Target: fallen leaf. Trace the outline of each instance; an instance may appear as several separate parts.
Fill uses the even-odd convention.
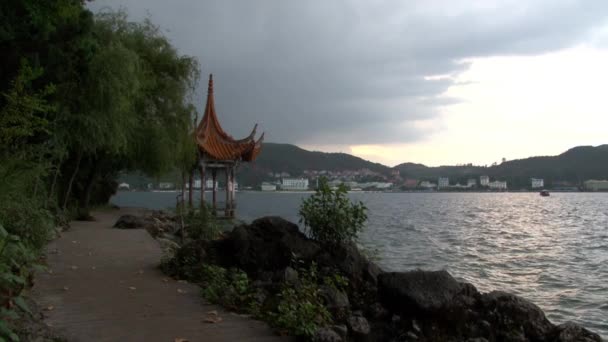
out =
[[[65,286],[63,288],[64,291],[68,291],[69,289],[69,287]]]
[[[129,287],[130,290],[136,290],[136,287],[130,286],[132,287]]]
[[[51,311],[55,308],[54,307],[53,305],[50,305],[48,306],[43,310],[47,311]]]
[[[213,315],[217,316],[218,314],[217,310],[213,310],[208,312],[207,311],[207,315]]]
[[[221,317],[217,316],[215,317],[208,317],[204,319],[205,324],[206,323],[210,323],[214,324],[222,322],[224,320]]]
[[[177,289],[177,292],[181,294],[184,294],[188,292],[186,291],[181,289]]]
[[[169,280],[169,278],[163,278],[164,283],[165,282],[168,282]]]
[[[70,242],[74,243],[78,243],[78,241],[74,240]]]

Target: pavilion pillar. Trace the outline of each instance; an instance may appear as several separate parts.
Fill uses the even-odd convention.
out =
[[[225,183],[225,215],[226,217],[230,217],[231,205],[231,185],[232,187],[229,170],[229,166],[227,165],[226,165],[225,170],[225,178],[226,182]]]
[[[213,216],[217,215],[217,188],[216,184],[217,174],[217,169],[213,167],[212,172],[212,183],[213,181],[212,188],[212,204]]]
[[[230,199],[231,205],[231,210],[230,217],[234,218],[235,216],[235,212],[236,202],[235,198],[236,192],[235,171],[235,167],[234,166],[230,168],[231,188],[231,201]]]
[[[192,208],[193,204],[193,195],[194,191],[193,187],[194,175],[194,171],[192,168],[189,173],[189,177],[188,182],[189,185],[188,190],[188,204],[189,208]]]
[[[201,209],[204,208],[205,204],[205,187],[206,183],[205,178],[205,173],[204,166],[201,165],[200,168],[200,175],[201,183],[200,194],[201,198],[200,201],[200,205]]]

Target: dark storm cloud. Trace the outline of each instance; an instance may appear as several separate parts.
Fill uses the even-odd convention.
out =
[[[216,105],[223,125],[236,136],[247,134],[254,122],[259,122],[270,141],[310,144],[342,144],[408,142],[424,138],[430,131],[417,129],[415,121],[437,118],[439,108],[456,100],[441,96],[454,81],[450,77],[424,78],[436,75],[456,75],[469,67],[462,59],[495,55],[538,54],[572,46],[586,39],[591,30],[605,23],[608,1],[505,1],[495,4],[488,1],[423,1],[411,2],[383,1],[370,4],[366,1],[235,1],[97,0],[91,6],[95,11],[105,6],[125,8],[134,20],[148,16],[167,31],[167,35],[183,53],[198,57],[204,73],[197,98],[199,109],[203,105],[207,73],[215,73]]]

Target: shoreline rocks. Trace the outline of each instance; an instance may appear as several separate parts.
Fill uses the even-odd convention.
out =
[[[309,238],[299,230],[297,225],[278,217],[264,217],[235,228],[221,239],[212,241],[191,241],[180,248],[171,262],[172,276],[186,278],[205,262],[227,268],[237,268],[245,271],[256,289],[261,308],[276,303],[278,289],[285,283],[297,288],[299,280],[298,270],[294,262],[305,266],[316,265],[320,277],[344,276],[349,280],[345,292],[320,285],[319,292],[326,307],[333,317],[333,325],[320,328],[313,336],[314,341],[520,341],[590,342],[601,341],[600,336],[572,322],[565,323],[557,326],[550,322],[540,308],[526,299],[500,290],[481,294],[472,284],[459,282],[446,271],[426,271],[386,272],[362,255],[355,245],[325,246]]]

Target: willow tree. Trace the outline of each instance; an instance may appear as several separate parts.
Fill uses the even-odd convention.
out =
[[[188,102],[198,79],[199,71],[196,60],[179,54],[157,27],[147,20],[142,23],[129,22],[124,12],[103,12],[95,18],[96,51],[89,66],[82,98],[82,113],[69,117],[71,154],[77,158],[70,165],[72,178],[68,180],[67,194],[73,194],[77,200],[82,216],[86,215],[93,191],[115,176],[120,169],[138,169],[150,175],[160,175],[175,166],[182,158],[184,147],[182,140],[192,128],[193,107]]]

